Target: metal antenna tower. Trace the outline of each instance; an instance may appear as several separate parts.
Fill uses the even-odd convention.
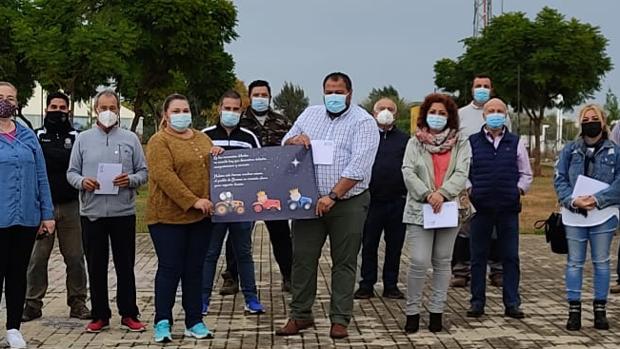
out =
[[[492,0],[474,0],[474,10],[473,33],[474,37],[478,36],[482,31],[489,23],[492,16]]]

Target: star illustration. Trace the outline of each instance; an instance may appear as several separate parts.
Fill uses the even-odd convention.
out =
[[[300,163],[296,158],[291,162],[294,166],[295,167],[297,167]]]

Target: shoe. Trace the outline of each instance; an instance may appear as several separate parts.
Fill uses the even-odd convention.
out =
[[[419,321],[420,317],[419,313],[414,315],[407,315],[406,317],[405,332],[409,334],[418,332],[419,328]]]
[[[286,324],[282,327],[276,330],[275,334],[278,336],[286,336],[297,335],[300,331],[314,326],[314,320],[301,320],[289,319]]]
[[[121,328],[124,329],[128,330],[131,332],[143,332],[146,330],[146,326],[136,318],[128,317],[124,317],[121,321]]]
[[[467,287],[468,283],[468,279],[464,277],[460,277],[456,276],[457,277],[453,277],[450,281],[450,286],[453,287],[458,288],[462,288]]]
[[[479,307],[471,306],[469,310],[467,311],[466,316],[469,317],[474,318],[478,318],[484,315],[485,314],[484,309],[483,307]]]
[[[517,306],[510,306],[512,307],[507,307],[505,310],[505,316],[517,319],[520,319],[525,318],[525,315],[523,311]]]
[[[109,320],[92,320],[86,327],[86,332],[91,333],[99,333],[109,328]]]
[[[36,309],[33,307],[26,305],[24,309],[23,314],[21,320],[21,322],[28,322],[42,317],[42,313],[41,309]]]
[[[609,324],[608,320],[606,316],[606,300],[595,300],[593,304],[594,312],[594,328],[602,330],[609,330]]]
[[[429,323],[428,328],[430,332],[438,332],[442,331],[442,313],[430,313],[429,316]]]
[[[244,309],[246,313],[253,314],[261,314],[265,312],[264,309],[263,305],[260,303],[258,299],[253,297],[246,302],[245,307]]]
[[[15,329],[11,329],[6,331],[6,340],[8,344],[10,349],[23,349],[27,348],[27,344],[19,330]]]
[[[200,322],[195,325],[189,329],[184,330],[184,335],[187,337],[193,337],[197,339],[210,339],[214,337],[214,335],[213,334],[203,322]]]
[[[577,331],[581,329],[581,301],[569,301],[569,313],[568,320],[566,325],[566,329],[570,331]]]
[[[284,280],[281,287],[282,292],[291,293],[291,281],[289,280]]]
[[[499,287],[499,288],[503,287],[503,275],[501,274],[494,274],[490,276],[490,284],[495,287]]]
[[[403,293],[397,288],[390,288],[388,289],[384,289],[382,296],[382,297],[392,299],[404,299],[405,297]]]
[[[203,302],[202,305],[202,310],[201,314],[204,316],[207,315],[208,311],[209,304],[208,302],[206,303]]]
[[[171,328],[170,324],[168,320],[160,320],[154,327],[154,341],[157,343],[167,343],[172,341],[172,338],[170,328]]]
[[[616,284],[611,286],[610,289],[610,293],[620,293],[620,283],[618,283]]]
[[[374,297],[374,291],[372,288],[370,289],[362,287],[360,287],[354,294],[354,299],[369,299]]]
[[[234,280],[231,278],[225,278],[222,286],[220,290],[220,295],[233,295],[239,292],[239,288],[238,281]]]
[[[91,311],[83,304],[82,304],[71,307],[70,314],[69,313],[70,318],[75,318],[83,320],[88,320],[92,318],[91,313]]]
[[[342,339],[348,337],[348,334],[347,327],[344,325],[336,323],[332,323],[330,331],[330,337],[333,339]]]

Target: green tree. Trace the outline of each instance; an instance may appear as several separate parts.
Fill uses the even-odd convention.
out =
[[[541,175],[540,136],[545,109],[554,107],[553,99],[561,94],[564,100],[563,109],[570,109],[590,98],[599,90],[602,77],[612,69],[612,63],[606,52],[607,40],[601,33],[599,28],[573,18],[567,19],[555,9],[544,7],[533,21],[528,19],[524,13],[506,13],[494,18],[479,37],[464,39],[465,52],[456,60],[451,63],[445,60],[439,61],[435,66],[435,83],[446,91],[457,92],[459,96],[468,95],[473,72],[483,72],[491,75],[496,93],[517,109],[521,110],[532,120],[535,139],[534,146],[534,175]]]
[[[305,94],[303,88],[297,85],[294,85],[290,82],[285,82],[279,94],[273,98],[273,103],[276,109],[282,111],[284,115],[294,122],[300,114],[309,106],[309,99]]]
[[[410,109],[414,104],[401,97],[400,96],[398,91],[391,85],[380,88],[373,88],[366,99],[362,101],[361,106],[372,115],[375,103],[382,98],[390,98],[395,102],[397,109],[397,117],[396,126],[407,132],[410,128]]]
[[[617,96],[613,93],[611,89],[609,88],[606,94],[606,100],[604,108],[607,114],[607,122],[610,126],[613,121],[620,120],[620,108]]]

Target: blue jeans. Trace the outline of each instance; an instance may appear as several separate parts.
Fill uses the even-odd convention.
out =
[[[175,301],[179,280],[182,285],[182,303],[185,314],[185,324],[187,329],[202,321],[201,287],[202,281],[202,266],[208,248],[210,231],[212,226],[210,219],[206,219],[199,222],[188,224],[154,224],[148,226],[158,259],[158,267],[155,280],[155,323],[165,320],[173,321],[172,311]]]
[[[242,222],[238,223],[217,223],[213,225],[212,233],[208,251],[204,260],[203,275],[202,299],[203,303],[208,304],[211,296],[217,263],[220,255],[223,244],[227,234],[232,246],[237,265],[241,287],[243,293],[246,301],[253,298],[257,298],[257,292],[255,280],[253,259],[252,254],[252,242],[251,238],[252,226],[252,222]]]
[[[499,261],[503,266],[503,302],[505,307],[520,306],[521,302],[519,294],[520,269],[519,264],[519,225],[517,212],[478,212],[472,217],[471,224],[470,240],[471,260],[471,306],[477,308],[484,308],[486,301],[486,279],[487,265],[494,226],[496,229]]]
[[[591,227],[581,227],[565,226],[568,244],[568,250],[567,263],[565,275],[567,298],[568,301],[580,301],[583,278],[583,268],[585,263],[588,241],[590,242],[591,256],[594,273],[593,281],[594,287],[594,300],[607,300],[609,288],[610,274],[610,249],[614,232],[618,225],[618,218],[612,217],[604,223]]]

